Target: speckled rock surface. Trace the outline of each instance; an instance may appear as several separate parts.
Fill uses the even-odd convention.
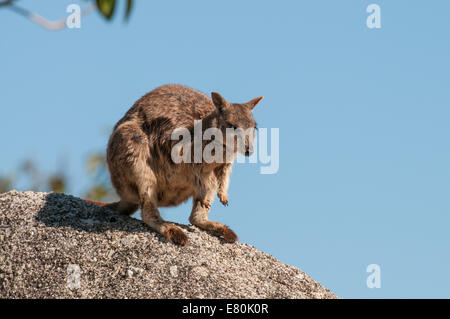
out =
[[[188,235],[189,243],[181,248],[169,242],[151,230],[139,220],[118,215],[111,211],[86,203],[75,197],[61,194],[11,191],[0,195],[0,298],[337,298],[334,294],[320,285],[299,269],[285,264],[247,244],[229,244],[216,237],[193,226],[180,225]]]

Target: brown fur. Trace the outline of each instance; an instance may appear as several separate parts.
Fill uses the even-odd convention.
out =
[[[142,218],[144,222],[169,240],[181,245],[187,243],[187,238],[183,231],[173,224],[165,221],[160,217],[158,207],[176,206],[193,196],[193,208],[189,219],[192,224],[218,234],[229,242],[235,242],[238,238],[232,230],[223,224],[208,220],[208,213],[216,193],[223,204],[228,205],[227,192],[232,163],[185,163],[175,164],[171,158],[171,149],[176,142],[170,139],[173,130],[182,127],[192,132],[194,128],[194,120],[202,120],[203,131],[211,127],[219,127],[225,137],[225,129],[232,126],[247,129],[256,127],[251,111],[262,98],[257,98],[243,104],[230,104],[217,93],[212,93],[212,99],[199,91],[180,85],[165,85],[154,90],[139,99],[116,125],[108,143],[107,160],[112,183],[121,199],[119,203],[107,204],[107,207],[126,214],[132,214],[140,207],[142,211]]]

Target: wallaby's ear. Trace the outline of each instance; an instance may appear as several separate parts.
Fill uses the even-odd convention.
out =
[[[247,103],[246,104],[252,109],[264,98],[262,95],[261,97],[255,98],[250,101]]]
[[[227,106],[227,102],[220,94],[216,92],[212,92],[211,94],[212,100],[214,104],[218,109],[219,111],[223,111],[226,107]]]

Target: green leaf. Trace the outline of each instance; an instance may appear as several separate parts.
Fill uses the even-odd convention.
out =
[[[133,0],[127,0],[127,4],[125,16],[125,17],[126,22],[129,18],[133,7]]]
[[[113,16],[116,4],[116,1],[114,0],[96,0],[97,6],[101,14],[108,20],[110,20],[112,17]]]

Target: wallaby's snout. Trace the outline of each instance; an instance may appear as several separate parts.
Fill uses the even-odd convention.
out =
[[[242,153],[247,157],[251,156],[254,152],[254,135],[255,133],[253,129],[250,134],[245,136],[245,143],[244,148]]]
[[[263,98],[262,96],[254,99],[246,103],[228,103],[218,92],[212,92],[211,96],[212,100],[218,111],[219,115],[222,119],[222,123],[221,124],[224,129],[233,129],[229,132],[234,136],[234,146],[229,145],[234,151],[248,157],[252,155],[254,151],[254,138],[257,125],[252,113],[253,110],[256,106]]]
[[[252,150],[249,149],[251,148],[247,147],[245,151],[244,155],[248,157],[252,155],[254,151]]]

